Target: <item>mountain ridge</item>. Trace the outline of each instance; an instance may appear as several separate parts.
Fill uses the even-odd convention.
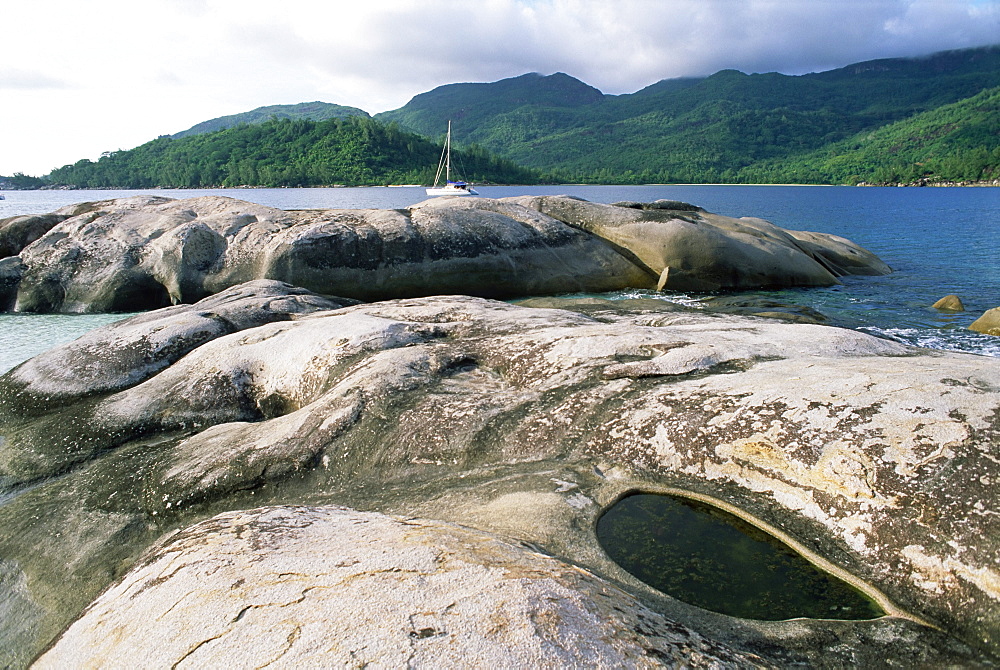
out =
[[[353,116],[370,117],[368,113],[358,108],[317,101],[300,103],[263,106],[250,111],[219,117],[198,123],[186,130],[170,135],[174,140],[193,135],[221,130],[244,123],[249,124],[260,123],[273,119],[305,119],[316,121]]]
[[[235,120],[236,125],[273,121],[281,113],[335,112],[364,118],[439,142],[450,119],[455,145],[482,155],[491,154],[529,169],[547,181],[627,183],[704,182],[741,182],[767,174],[789,174],[773,167],[783,161],[811,164],[797,172],[827,184],[838,171],[816,168],[821,151],[851,151],[853,138],[973,97],[1000,84],[1000,44],[970,49],[945,51],[914,58],[876,59],[816,73],[793,75],[722,70],[708,76],[663,79],[630,94],[610,95],[565,73],[529,73],[492,82],[446,84],[412,97],[405,106],[372,116],[356,108],[317,102],[258,108],[255,122],[240,114],[219,118]],[[921,173],[912,166],[877,160],[869,154],[870,169],[852,170],[851,175],[864,182],[874,180],[876,163],[880,175]],[[982,143],[974,147],[966,141],[948,146],[950,154],[986,149],[987,162],[992,161],[990,138],[979,131],[967,131]],[[955,122],[992,128],[993,107],[974,105],[967,108],[978,117]],[[963,175],[972,163],[954,155],[949,165],[964,164]],[[983,165],[982,177],[997,173],[997,165]],[[899,162],[904,154],[894,150]],[[240,154],[254,154],[251,147]]]

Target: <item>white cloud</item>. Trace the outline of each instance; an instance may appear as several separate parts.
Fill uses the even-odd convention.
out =
[[[59,89],[68,87],[66,82],[41,72],[28,70],[0,67],[0,90],[12,90],[16,89],[29,91],[34,90]]]
[[[663,78],[709,74],[722,68],[797,73],[827,69],[871,58],[918,55],[935,51],[1000,42],[1000,0],[487,0],[463,3],[441,0],[382,0],[366,3],[320,3],[315,0],[91,0],[49,0],[44,3],[18,3],[4,9],[8,29],[0,46],[0,87],[0,125],[6,138],[0,157],[0,175],[21,170],[35,175],[83,157],[96,158],[104,150],[133,147],[160,134],[176,132],[203,120],[264,105],[319,100],[360,107],[372,113],[398,107],[415,95],[447,82],[490,81],[531,71],[568,73],[609,93],[631,92]]]

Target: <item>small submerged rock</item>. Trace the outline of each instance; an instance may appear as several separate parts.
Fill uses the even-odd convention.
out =
[[[957,312],[964,311],[964,305],[958,295],[951,294],[941,298],[932,305],[932,308],[944,311],[950,311]]]

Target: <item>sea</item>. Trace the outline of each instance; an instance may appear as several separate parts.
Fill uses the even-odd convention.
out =
[[[570,195],[594,202],[681,200],[727,216],[764,218],[786,229],[822,232],[843,236],[879,255],[894,271],[882,277],[848,277],[838,286],[746,292],[742,294],[815,310],[826,316],[829,324],[859,330],[875,336],[925,348],[1000,357],[1000,338],[968,331],[968,325],[988,309],[1000,306],[1000,188],[978,188],[710,185],[559,185],[555,186],[476,186],[482,197],[498,198],[519,195]],[[216,194],[284,209],[335,208],[405,208],[427,198],[423,188],[402,186],[355,188],[224,189],[120,191],[8,191],[0,202],[0,219],[21,214],[46,213],[74,203],[148,194],[180,199]],[[78,315],[13,314],[0,314],[0,374],[47,349],[72,340],[94,328],[128,316],[120,314]],[[646,296],[699,308],[712,295],[631,291],[606,295],[611,299]],[[960,296],[966,311],[950,313],[936,311],[930,305],[949,293]]]

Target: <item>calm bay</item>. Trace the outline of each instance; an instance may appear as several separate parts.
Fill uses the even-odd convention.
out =
[[[841,286],[752,292],[744,295],[812,308],[827,316],[830,324],[856,329],[911,345],[1000,357],[1000,338],[971,332],[966,327],[986,310],[1000,305],[1000,188],[890,188],[694,185],[597,186],[561,185],[557,186],[505,187],[476,186],[482,196],[496,198],[518,195],[567,194],[595,202],[682,200],[724,215],[761,217],[787,229],[823,232],[846,237],[878,254],[895,271],[884,277],[848,277]],[[413,187],[111,191],[9,191],[0,203],[0,217],[49,212],[69,204],[149,193],[174,198],[221,195],[284,209],[331,208],[404,208],[426,199],[423,188]],[[0,314],[0,373],[53,346],[74,339],[90,329],[118,319],[123,315],[56,315]],[[952,293],[959,295],[967,308],[965,312],[943,313],[929,307],[939,298]],[[697,307],[703,295],[662,294],[660,298]],[[637,291],[609,296],[652,295]]]

